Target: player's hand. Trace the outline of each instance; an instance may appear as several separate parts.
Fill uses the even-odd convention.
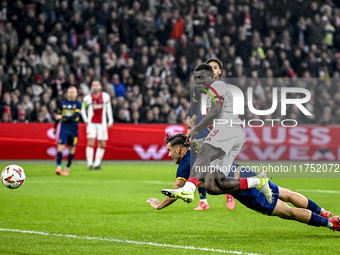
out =
[[[108,129],[112,128],[113,124],[109,124],[111,125],[108,125]]]
[[[196,150],[201,148],[205,139],[203,138],[201,139],[195,139],[190,142],[190,147],[192,150]]]
[[[55,118],[57,119],[55,120],[59,120],[62,119],[62,115],[61,114],[57,114]]]
[[[196,131],[195,129],[193,130],[188,134],[187,139],[185,143],[185,144],[189,144],[191,140],[193,140],[195,136],[197,136],[199,132],[200,131]]]
[[[159,207],[160,201],[158,199],[154,198],[148,198],[146,202],[150,204],[153,208],[157,210],[158,205]]]

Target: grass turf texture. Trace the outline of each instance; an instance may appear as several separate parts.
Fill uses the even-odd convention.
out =
[[[149,242],[173,245],[198,247],[228,251],[238,251],[244,253],[269,254],[340,254],[340,234],[321,227],[317,228],[296,222],[265,216],[248,209],[236,201],[236,208],[231,211],[226,208],[225,196],[207,196],[211,209],[207,211],[194,211],[199,199],[197,194],[195,201],[189,205],[181,201],[177,201],[171,206],[160,211],[156,211],[146,202],[147,198],[154,197],[162,200],[163,196],[160,192],[162,188],[171,188],[175,178],[176,166],[172,164],[103,164],[103,171],[88,171],[83,162],[75,162],[71,169],[69,176],[58,176],[54,174],[55,167],[54,163],[35,164],[17,161],[25,170],[27,178],[25,184],[16,191],[0,186],[1,207],[0,214],[1,229],[13,229],[45,232],[46,233],[77,236]],[[0,230],[0,254],[178,254],[219,254],[218,252],[154,246],[95,239],[91,240],[61,236],[11,232]],[[278,185],[297,191],[305,189],[310,191],[301,193],[335,214],[340,214],[339,190],[339,179],[274,179]],[[313,189],[339,191],[334,193],[313,192]],[[8,164],[0,162],[1,169]]]

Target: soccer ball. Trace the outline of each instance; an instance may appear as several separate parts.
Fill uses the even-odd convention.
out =
[[[17,165],[9,165],[4,168],[1,174],[1,180],[4,185],[8,188],[13,189],[19,188],[25,181],[26,176],[23,168]]]

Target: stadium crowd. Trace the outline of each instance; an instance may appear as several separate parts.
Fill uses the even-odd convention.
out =
[[[220,79],[233,82],[236,77],[238,85],[244,90],[251,85],[254,89],[253,105],[258,109],[269,109],[272,101],[271,87],[290,86],[301,86],[312,92],[312,98],[306,106],[313,116],[303,116],[297,107],[290,107],[288,113],[291,118],[297,119],[299,123],[340,124],[340,81],[340,54],[340,1],[324,0],[209,0],[142,0],[138,1],[124,0],[33,0],[1,1],[0,12],[0,106],[1,122],[53,122],[57,108],[68,87],[73,85],[78,88],[79,100],[89,93],[92,79],[100,79],[106,92],[111,96],[115,123],[183,123],[190,107],[190,84],[194,67],[212,57],[220,58],[224,65]],[[248,111],[244,118],[259,118]]]

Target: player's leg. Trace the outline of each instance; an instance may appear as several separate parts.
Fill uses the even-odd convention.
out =
[[[61,168],[62,160],[62,154],[64,150],[66,142],[67,142],[67,133],[62,130],[61,128],[58,141],[57,152],[56,163],[57,165],[56,174],[60,175],[62,172]]]
[[[210,209],[210,207],[207,200],[206,194],[206,190],[204,186],[204,183],[203,183],[198,186],[198,190],[200,198],[200,201],[198,205],[194,210],[206,210]]]
[[[256,188],[260,190],[265,196],[268,202],[271,204],[273,203],[272,191],[270,188],[268,180],[267,175],[263,173],[253,176],[252,174],[246,177],[241,175],[239,179],[235,178],[229,178],[234,176],[229,175],[237,170],[233,168],[233,162],[236,157],[240,151],[243,145],[243,141],[241,141],[236,137],[230,140],[228,143],[234,145],[230,149],[225,146],[227,148],[224,150],[229,150],[229,152],[222,160],[222,162],[218,162],[222,167],[221,169],[224,174],[221,178],[215,178],[215,180],[220,189],[223,190],[223,194],[232,194],[238,191],[252,188]]]
[[[210,207],[208,203],[206,195],[206,191],[204,187],[204,183],[203,182],[200,186],[199,184],[198,190],[200,198],[200,202],[199,202],[197,207],[193,210],[206,210],[210,209]],[[194,163],[196,161],[199,150],[198,148],[197,150],[193,151],[192,149],[190,152],[190,165],[192,166]]]
[[[294,192],[290,191],[290,190],[285,188],[279,187],[279,197],[282,201],[291,203],[295,206],[300,208],[304,208],[324,217],[329,218],[332,216],[332,212],[327,211],[319,206],[314,202],[310,200],[301,194]]]
[[[69,150],[68,161],[66,166],[62,174],[63,175],[67,176],[69,173],[70,167],[72,163],[76,149],[76,144],[77,146],[78,139],[77,135],[71,136],[73,135],[70,135],[68,141]]]
[[[98,140],[98,148],[97,148],[95,156],[94,169],[99,170],[101,170],[101,162],[105,152],[106,141],[104,140]]]
[[[105,125],[100,124],[96,124],[97,131],[98,147],[96,152],[94,165],[94,169],[101,170],[101,162],[105,152],[106,141],[108,140],[108,133],[107,126]]]
[[[205,142],[199,152],[197,160],[191,170],[190,177],[182,189],[163,189],[162,193],[170,197],[174,197],[182,199],[187,202],[191,202],[194,198],[194,192],[197,186],[202,179],[202,177],[205,177],[205,187],[210,189],[209,194],[213,193],[216,194],[210,190],[214,189],[214,185],[217,184],[222,192],[217,194],[226,194],[235,192],[239,190],[248,189],[255,187],[259,189],[266,197],[269,203],[273,203],[272,192],[269,186],[267,175],[258,175],[254,177],[236,179],[234,178],[228,178],[221,173],[224,177],[216,178],[213,174],[207,178],[207,174],[211,172],[211,167],[209,170],[210,162],[225,155],[225,151],[228,151],[228,156],[226,156],[221,166],[230,168],[234,159],[242,147],[243,143],[244,131],[236,130],[233,137],[224,140],[224,134],[221,134],[223,140],[219,141],[219,146],[224,149],[214,147],[210,142],[208,143]],[[207,182],[207,179],[214,179],[211,181]]]
[[[96,134],[96,129],[93,123],[88,123],[86,128],[87,130],[87,142],[86,153],[87,165],[89,170],[92,170],[93,164],[94,153],[94,149]]]
[[[57,156],[56,161],[57,165],[56,174],[60,175],[62,172],[61,168],[62,158],[62,154],[64,150],[65,146],[65,144],[58,144],[57,149]]]
[[[281,218],[286,219],[293,220],[308,224],[309,225],[319,227],[321,226],[340,231],[339,218],[340,217],[336,216],[331,219],[326,218],[316,214],[311,211],[307,209],[299,208],[293,208],[289,206],[284,202],[282,200],[278,199],[276,206],[272,214],[270,215],[275,216],[277,216]]]

